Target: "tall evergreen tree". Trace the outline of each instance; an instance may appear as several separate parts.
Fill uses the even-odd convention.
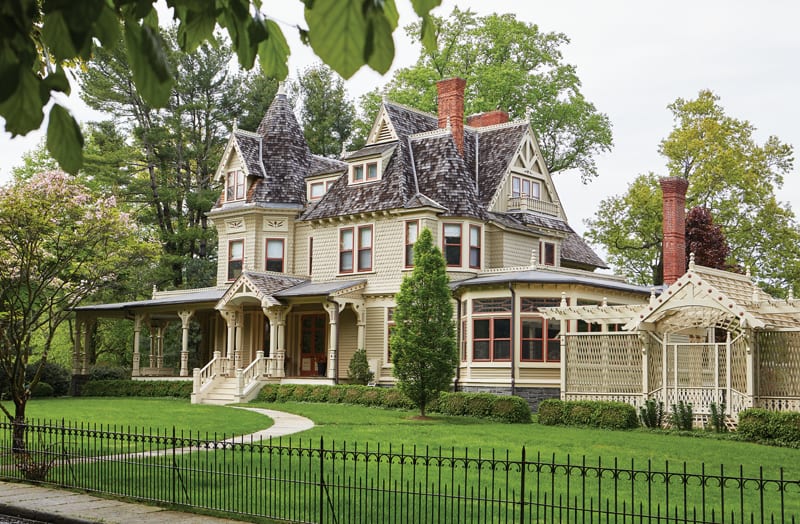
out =
[[[399,292],[396,296],[396,307],[394,311],[395,326],[390,342],[394,375],[398,380],[398,387],[419,408],[421,417],[426,416],[426,407],[444,390],[450,388],[458,360],[450,290],[445,261],[440,250],[434,244],[430,230],[426,228],[420,234],[414,246],[414,268],[411,274],[404,278]]]

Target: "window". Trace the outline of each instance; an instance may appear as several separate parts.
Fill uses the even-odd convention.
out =
[[[469,229],[470,231],[470,241],[469,264],[470,268],[474,268],[479,269],[481,266],[481,230],[480,226],[471,225]]]
[[[320,181],[321,182],[315,182],[310,184],[309,197],[310,200],[318,200],[324,195],[326,191],[324,182]]]
[[[540,242],[539,260],[540,264],[551,266],[555,266],[555,244],[550,242]]]
[[[227,172],[225,200],[230,201],[241,200],[245,198],[245,176],[243,172],[238,170]]]
[[[415,220],[413,221],[409,221],[405,223],[405,267],[414,267],[414,259],[413,246],[417,239],[419,231],[419,222]]]
[[[473,361],[505,361],[510,360],[511,336],[511,322],[510,318],[487,318],[485,319],[473,319]]]
[[[352,177],[353,182],[364,182],[364,165],[357,165],[353,166]]]
[[[350,273],[354,271],[355,266],[359,272],[372,270],[373,254],[373,228],[370,224],[369,226],[364,226],[344,228],[340,230],[340,247],[339,251],[340,255],[339,270],[340,273]],[[356,260],[354,265],[354,255]]]
[[[443,229],[444,236],[443,249],[445,258],[448,266],[461,266],[462,229],[460,224],[444,224]]]
[[[375,160],[374,161],[351,165],[350,176],[351,183],[355,184],[359,183],[376,181],[380,179],[380,170],[379,161]]]
[[[353,228],[346,228],[341,230],[340,229],[339,272],[344,273],[353,272],[354,233]]]
[[[372,245],[373,247],[372,237],[373,231],[372,226],[363,226],[358,228],[359,234],[358,263],[358,271],[368,271],[372,270]]]
[[[228,251],[228,280],[230,281],[236,279],[242,272],[244,256],[243,252],[244,244],[244,240],[234,240],[229,242]]]
[[[367,180],[377,180],[378,178],[378,168],[377,163],[369,163],[366,165],[367,171]]]
[[[540,183],[536,181],[532,181],[528,179],[515,176],[512,179],[512,198],[527,198],[540,199],[541,192],[540,187]]]
[[[267,271],[280,272],[284,271],[284,239],[266,239],[266,251],[265,268]]]
[[[559,362],[561,349],[560,344],[560,322],[556,321],[549,321],[541,317],[522,317],[521,322],[521,361],[548,362]]]

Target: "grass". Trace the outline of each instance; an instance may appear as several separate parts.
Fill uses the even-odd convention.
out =
[[[75,398],[31,399],[28,403],[26,410],[27,418],[88,424],[99,426],[116,426],[120,429],[160,429],[176,427],[176,431],[198,433],[202,436],[215,434],[228,436],[248,434],[272,426],[272,421],[269,417],[253,412],[220,406],[204,405],[194,405],[183,399],[153,398]],[[5,406],[13,411],[13,404],[5,402]]]

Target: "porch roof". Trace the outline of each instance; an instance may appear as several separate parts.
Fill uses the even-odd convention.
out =
[[[451,284],[454,290],[476,286],[487,286],[514,283],[567,284],[590,286],[644,295],[649,295],[651,291],[649,287],[631,284],[615,277],[596,275],[578,270],[568,270],[562,267],[555,271],[542,268],[530,269],[519,268],[521,270],[491,274],[486,274],[470,279],[458,281]]]
[[[273,296],[277,298],[285,298],[314,296],[323,296],[336,295],[361,289],[365,286],[367,281],[363,279],[357,280],[318,282],[305,282],[290,288],[274,293]]]
[[[184,304],[215,303],[222,297],[227,288],[225,287],[213,287],[185,290],[155,292],[153,299],[126,302],[99,304],[80,306],[73,308],[74,311],[93,312],[116,312],[139,308],[176,305]]]

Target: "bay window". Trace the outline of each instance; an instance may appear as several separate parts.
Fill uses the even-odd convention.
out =
[[[470,233],[470,241],[469,264],[470,268],[480,269],[481,265],[481,226],[470,225],[469,229]]]
[[[448,266],[461,266],[462,246],[462,229],[461,224],[444,224],[443,229],[443,249],[446,262]]]
[[[413,221],[407,221],[405,224],[405,267],[414,267],[414,257],[413,248],[418,236],[419,230],[419,222],[415,220]]]
[[[230,282],[235,279],[242,273],[244,256],[244,240],[231,240],[228,245],[228,273],[227,277]]]
[[[523,317],[521,320],[521,361],[544,362],[559,362],[561,349],[560,340],[560,321],[554,321],[548,320],[542,317]]]
[[[473,319],[473,361],[505,361],[510,360],[511,350],[511,318],[487,318]]]

